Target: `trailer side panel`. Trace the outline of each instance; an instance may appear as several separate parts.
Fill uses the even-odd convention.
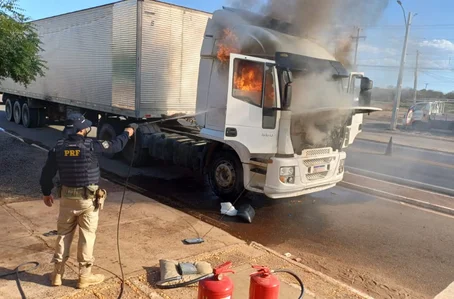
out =
[[[3,92],[96,110],[108,112],[134,115],[135,104],[134,97],[136,61],[135,41],[136,29],[136,0],[126,1],[44,19],[33,22],[42,42],[42,57],[46,62],[48,68],[44,77],[40,77],[26,88],[8,79],[0,83],[0,88]]]
[[[147,113],[146,117],[159,117],[163,115],[171,115],[177,113],[185,113],[190,114],[195,112],[197,95],[197,84],[199,71],[200,53],[207,22],[211,15],[206,13],[182,7],[154,1],[145,1],[143,9],[141,79],[141,114]]]

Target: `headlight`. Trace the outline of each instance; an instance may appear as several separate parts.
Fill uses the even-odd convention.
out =
[[[344,159],[342,160],[341,160],[339,165],[338,174],[340,174],[344,172],[345,159]]]
[[[295,172],[295,167],[293,166],[291,167],[281,167],[280,170],[280,175],[283,176],[294,176]]]
[[[289,167],[281,167],[280,170],[280,174],[279,178],[282,183],[290,184],[294,184],[295,182],[295,167],[293,166]]]

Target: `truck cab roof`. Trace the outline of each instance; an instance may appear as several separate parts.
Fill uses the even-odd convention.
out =
[[[243,10],[223,7],[225,9],[214,11],[212,19],[217,26],[217,31],[225,29],[229,29],[235,34],[242,49],[242,54],[251,55],[266,55],[274,57],[277,52],[284,52],[291,53],[323,60],[336,61],[336,58],[328,51],[314,40],[298,37],[292,24],[280,21]]]

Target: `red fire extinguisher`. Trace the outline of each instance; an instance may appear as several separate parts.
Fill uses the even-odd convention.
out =
[[[278,299],[279,297],[280,282],[276,276],[272,274],[271,270],[267,267],[261,266],[253,266],[254,269],[257,269],[257,272],[250,275],[249,299]]]
[[[249,299],[278,299],[279,297],[280,282],[277,277],[272,273],[286,273],[294,277],[298,282],[301,288],[301,292],[298,299],[302,299],[304,294],[304,285],[301,279],[293,272],[285,269],[277,270],[271,270],[267,267],[263,266],[251,266],[258,271],[250,275],[250,280]]]
[[[233,288],[234,288],[232,280],[223,274],[230,273],[235,273],[231,268],[233,263],[227,262],[214,269],[213,273],[214,275],[210,277],[199,282],[198,291],[198,299],[231,299],[233,294]]]

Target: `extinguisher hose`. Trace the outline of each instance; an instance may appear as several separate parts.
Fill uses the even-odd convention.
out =
[[[214,276],[213,272],[208,274],[204,275],[203,275],[194,279],[176,284],[167,284],[170,282],[178,280],[180,280],[184,277],[180,276],[174,277],[167,279],[159,281],[156,283],[156,287],[160,289],[173,289],[177,288],[184,287],[194,284],[200,281]]]
[[[276,273],[286,273],[294,277],[298,282],[301,288],[301,292],[298,298],[298,299],[302,299],[304,294],[304,285],[302,281],[298,275],[291,271],[289,270],[282,269],[278,270],[274,270],[271,272]]]

